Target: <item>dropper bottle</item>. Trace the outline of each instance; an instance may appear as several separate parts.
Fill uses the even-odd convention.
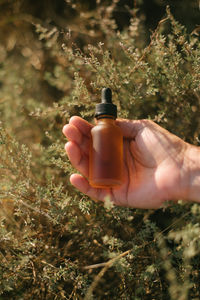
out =
[[[91,186],[101,188],[110,188],[122,185],[123,154],[123,136],[120,127],[115,124],[115,120],[117,116],[117,106],[112,103],[112,93],[110,88],[103,88],[101,96],[101,103],[96,105],[95,117],[96,119],[96,126],[93,127],[91,131],[91,137],[89,159],[89,181]]]

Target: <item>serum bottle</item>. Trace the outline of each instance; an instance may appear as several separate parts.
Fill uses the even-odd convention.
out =
[[[101,103],[96,105],[95,117],[96,119],[96,126],[93,127],[91,131],[90,151],[89,156],[89,181],[91,186],[101,188],[110,188],[122,185],[123,155],[123,136],[120,128],[115,124],[115,120],[117,116],[117,106],[112,103],[112,93],[110,88],[103,88],[101,96]]]

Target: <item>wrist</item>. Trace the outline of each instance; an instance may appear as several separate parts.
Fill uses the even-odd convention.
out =
[[[181,170],[183,181],[183,192],[182,199],[185,200],[189,200],[193,201],[200,202],[200,147],[195,146],[188,144],[187,150],[186,151],[182,170]]]

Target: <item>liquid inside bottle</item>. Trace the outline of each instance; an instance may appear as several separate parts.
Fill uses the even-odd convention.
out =
[[[89,181],[92,187],[96,187],[105,188],[114,187],[118,186],[122,184],[123,170],[123,136],[120,128],[115,123],[115,114],[112,115],[112,110],[110,111],[104,107],[100,107],[97,111],[96,119],[97,117],[97,124],[92,128],[91,133],[90,149],[89,158]],[[99,111],[103,113],[98,115],[98,114]],[[106,112],[111,114],[102,114]]]

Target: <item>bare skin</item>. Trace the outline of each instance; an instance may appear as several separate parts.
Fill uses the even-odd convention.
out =
[[[70,161],[80,174],[72,174],[70,178],[71,183],[79,190],[90,197],[97,200],[104,201],[108,195],[111,201],[117,205],[139,208],[160,208],[166,200],[176,200],[180,199],[200,201],[200,152],[198,147],[190,145],[153,122],[148,120],[138,120],[134,121],[125,119],[116,119],[117,125],[121,127],[124,138],[124,182],[120,187],[109,189],[92,188],[88,181],[89,160],[88,156],[89,150],[90,129],[94,126],[78,116],[74,116],[70,119],[69,124],[64,126],[63,131],[68,140],[65,149]]]

